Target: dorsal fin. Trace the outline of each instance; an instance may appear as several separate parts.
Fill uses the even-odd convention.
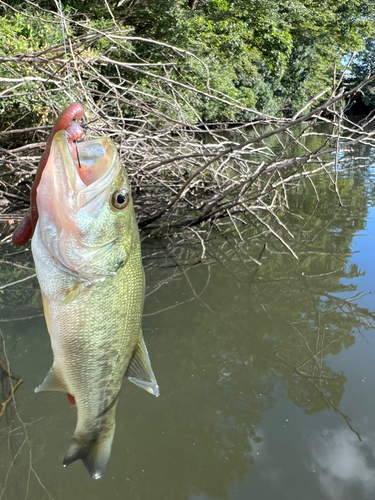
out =
[[[53,365],[47,374],[42,384],[36,388],[35,388],[34,392],[38,393],[42,391],[57,391],[66,393],[70,393],[69,392],[63,379],[60,374],[59,370]]]
[[[146,346],[142,335],[137,345],[124,376],[131,382],[157,397],[159,396],[159,388],[154,374],[152,369],[150,360]]]

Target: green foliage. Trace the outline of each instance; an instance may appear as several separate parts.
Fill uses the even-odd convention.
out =
[[[128,14],[129,24],[133,25],[136,32],[191,50],[205,61],[212,73],[212,87],[240,100],[244,106],[251,107],[255,105],[257,109],[266,112],[291,114],[328,85],[332,84],[333,70],[335,62],[339,69],[343,55],[363,47],[365,38],[373,36],[375,7],[372,1],[330,0],[322,1],[308,0],[280,0],[276,2],[269,0],[219,0],[199,1],[195,11],[191,11],[184,0],[175,1],[166,0],[156,3],[149,1],[136,3],[132,12]],[[231,119],[245,118],[235,114]],[[219,76],[226,72],[226,79]]]
[[[28,17],[18,13],[14,13],[11,15],[1,15],[5,8],[0,6],[0,56],[8,56],[11,54],[20,54],[40,51],[50,46],[60,42],[60,33],[56,28],[51,15],[43,16],[36,9],[32,16]],[[35,82],[31,81],[22,86],[22,95],[18,90],[17,95],[14,99],[0,100],[0,124],[6,115],[7,123],[29,113],[31,96],[35,88]],[[10,62],[6,64],[0,64],[0,78],[12,78],[16,73],[16,63]],[[10,86],[8,82],[0,83],[0,92]],[[42,111],[36,102],[34,112],[37,114]],[[24,77],[30,77],[28,71],[25,71]],[[17,80],[14,85],[17,89]]]
[[[3,92],[7,99],[0,99],[0,129],[5,129],[17,123],[17,128],[50,122],[56,115],[53,108],[62,109],[69,104],[69,96],[61,92],[57,92],[54,83],[46,76],[41,67],[37,77],[28,64],[22,64],[22,56],[20,61],[8,61],[0,65],[0,97]],[[29,5],[25,6],[22,2],[11,2],[12,7],[19,8],[17,12],[0,5],[0,56],[8,57],[39,53],[57,45],[61,45],[63,41],[61,22],[52,11],[41,10],[36,6]],[[107,48],[109,44],[104,38],[80,55],[92,56],[97,55]],[[90,27],[96,29],[107,29],[112,23],[100,18],[90,22]],[[69,34],[73,39],[80,34],[80,27],[69,30]],[[65,12],[68,16],[74,12],[73,6],[65,6]],[[89,89],[93,84],[88,79],[85,83]],[[61,75],[64,79],[67,75]],[[67,28],[71,27],[67,24]]]
[[[375,68],[375,40],[368,40],[364,49],[358,53],[352,64],[352,71],[349,80],[352,85],[356,85],[370,74],[374,74]],[[374,108],[375,106],[375,87],[373,83],[366,86],[361,93],[361,99],[364,105]]]
[[[110,0],[106,3],[89,0],[82,2],[72,0],[64,3],[64,13],[79,23],[69,23],[71,39],[93,30],[114,26],[114,20],[121,29],[129,28],[130,32],[138,37],[149,38],[175,46],[192,53],[203,62],[178,56],[151,45],[133,41],[134,61],[139,58],[155,62],[165,62],[166,57],[175,63],[168,76],[200,90],[224,94],[238,101],[244,108],[254,108],[269,114],[290,116],[321,90],[332,84],[334,64],[340,70],[342,58],[353,51],[364,49],[366,42],[374,38],[375,3],[371,0],[278,0],[199,0],[195,10],[190,9],[186,0],[144,0],[126,1],[118,8],[118,1]],[[35,52],[62,42],[62,34],[54,0],[46,0],[35,4],[12,1],[13,9],[0,5],[0,55]],[[197,117],[206,122],[226,120],[247,120],[250,113],[234,107],[227,106],[184,90],[181,95],[186,102],[184,112],[195,122]],[[44,103],[34,95],[41,83],[30,82],[22,88],[22,94],[0,105],[0,115],[5,125],[18,117],[31,114],[41,122],[46,121],[51,103],[44,99]],[[148,90],[150,79],[124,71],[127,80],[140,86],[141,90]],[[110,49],[105,38],[90,48],[94,57]],[[0,66],[0,77],[9,78],[12,74],[12,63]],[[129,60],[129,54],[116,47],[110,47],[111,54]],[[53,104],[60,108],[67,96],[50,95]],[[100,71],[112,78],[116,77],[103,67]],[[86,86],[95,86],[95,82],[89,81]],[[6,85],[0,82],[0,93]],[[125,110],[125,114],[133,115],[131,110]],[[211,74],[207,82],[207,68]]]

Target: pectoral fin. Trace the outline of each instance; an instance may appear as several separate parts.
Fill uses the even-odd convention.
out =
[[[131,382],[157,397],[159,396],[159,388],[154,374],[152,369],[150,360],[146,346],[142,334],[141,338],[134,352],[125,374],[125,377]]]
[[[75,286],[59,304],[60,305],[65,305],[70,303],[77,299],[81,292],[82,290],[82,286],[80,282],[79,284]]]
[[[60,374],[58,369],[53,365],[47,374],[42,384],[36,388],[35,388],[34,392],[38,393],[42,391],[57,391],[67,393],[69,392],[63,379]]]

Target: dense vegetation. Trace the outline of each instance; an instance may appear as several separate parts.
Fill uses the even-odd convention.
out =
[[[245,0],[134,0],[97,2],[92,0],[82,1],[71,0],[63,3],[64,14],[72,20],[68,25],[70,40],[74,40],[82,34],[117,27],[131,35],[169,44],[194,54],[198,59],[182,57],[174,52],[134,40],[127,46],[134,56],[125,55],[106,38],[90,46],[90,56],[105,54],[139,62],[143,60],[154,63],[170,61],[171,66],[169,75],[203,91],[207,88],[207,70],[209,70],[209,88],[241,103],[244,108],[250,108],[278,116],[291,116],[317,93],[333,83],[335,71],[339,74],[352,51],[362,51],[355,60],[351,77],[354,81],[367,72],[371,63],[375,30],[375,3],[371,0]],[[0,2],[0,57],[39,51],[62,42],[62,30],[54,14],[57,10],[57,1],[48,0],[35,2],[21,1]],[[17,84],[12,101],[7,89],[7,99],[1,103],[1,91],[9,87],[9,82],[1,79],[14,77],[14,65],[10,62],[0,66],[0,125],[9,126],[11,116],[14,122],[26,108],[42,116],[48,103],[43,103],[29,94],[36,91],[32,82],[21,97]],[[242,109],[229,107],[187,92],[184,96],[187,108],[193,106],[200,119],[206,122],[250,120],[250,114]],[[133,73],[126,76],[128,81],[147,88],[148,77]],[[367,102],[373,104],[375,100],[369,87]],[[55,95],[50,98],[58,105],[61,96]],[[98,87],[92,80],[87,86]],[[108,76],[108,71],[104,66],[101,71]],[[24,77],[28,76],[26,67]]]

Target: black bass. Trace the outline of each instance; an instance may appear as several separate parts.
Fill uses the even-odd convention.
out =
[[[54,357],[53,365],[43,382],[35,391],[63,391],[75,399],[78,419],[72,443],[64,460],[64,467],[80,458],[93,478],[101,478],[109,459],[115,428],[115,414],[118,396],[124,376],[137,385],[158,397],[159,390],[150,362],[141,329],[141,321],[144,299],[144,273],[141,258],[140,240],[126,171],[120,164],[116,148],[110,138],[100,138],[72,145],[69,140],[69,133],[63,129],[55,134],[47,163],[37,189],[37,203],[39,218],[32,241],[32,250],[43,299],[43,306]]]

